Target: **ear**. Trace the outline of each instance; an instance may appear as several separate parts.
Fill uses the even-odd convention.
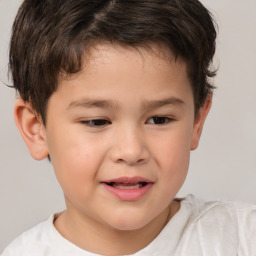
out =
[[[192,139],[190,148],[191,150],[195,150],[198,146],[200,138],[203,128],[204,123],[209,111],[211,107],[212,101],[212,95],[210,94],[209,93],[203,105],[199,110],[195,118],[193,129]]]
[[[45,127],[40,116],[36,112],[32,107],[30,103],[25,102],[21,99],[18,99],[15,104],[14,111],[14,117],[16,125],[21,135],[29,150],[32,157],[37,160],[41,160],[47,157],[49,153],[48,154],[48,149],[46,139],[46,134]]]

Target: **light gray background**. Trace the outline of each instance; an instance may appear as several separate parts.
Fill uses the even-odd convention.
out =
[[[205,126],[199,149],[192,153],[190,170],[186,181],[178,196],[183,196],[190,192],[206,200],[216,199],[235,200],[241,200],[256,203],[256,68],[256,0],[204,0],[203,2],[212,12],[215,16],[219,25],[219,37],[217,43],[216,65],[219,65],[219,71],[215,83],[218,88],[215,93],[212,109]],[[11,84],[7,77],[8,46],[11,26],[17,9],[21,2],[17,0],[0,0],[0,252],[12,240],[23,231],[33,226],[37,223],[47,218],[52,213],[65,208],[61,191],[55,179],[51,165],[46,160],[38,162],[32,159],[15,126],[13,119],[13,105],[16,97],[14,90],[6,87],[4,83]]]

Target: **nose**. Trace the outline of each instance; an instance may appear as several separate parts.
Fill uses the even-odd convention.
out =
[[[111,160],[117,163],[124,163],[131,166],[134,165],[142,164],[146,163],[149,159],[150,154],[147,146],[146,143],[145,137],[142,131],[138,128],[134,128],[128,127],[127,126],[123,129],[120,129],[115,133],[113,146],[111,152]]]

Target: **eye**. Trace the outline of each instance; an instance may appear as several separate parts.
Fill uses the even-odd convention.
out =
[[[173,119],[169,117],[163,116],[154,116],[156,117],[152,117],[146,121],[146,124],[149,124],[162,125],[166,124],[172,121]]]
[[[109,124],[111,124],[111,122],[105,119],[92,119],[90,120],[84,120],[80,121],[81,124],[91,127],[100,127],[105,126]]]

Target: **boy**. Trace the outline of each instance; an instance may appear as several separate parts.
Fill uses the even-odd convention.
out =
[[[174,198],[184,181],[188,168],[190,151],[197,148],[205,119],[210,109],[212,88],[208,80],[215,73],[209,67],[214,54],[216,33],[210,13],[196,0],[176,1],[107,1],[57,0],[39,1],[25,0],[20,9],[14,24],[10,53],[10,66],[15,87],[21,98],[15,103],[15,121],[33,157],[38,160],[50,157],[58,180],[64,193],[67,209],[61,213],[56,214],[15,240],[2,255],[195,255],[255,255],[256,221],[256,208],[215,202],[204,203],[191,196],[181,199]]]

